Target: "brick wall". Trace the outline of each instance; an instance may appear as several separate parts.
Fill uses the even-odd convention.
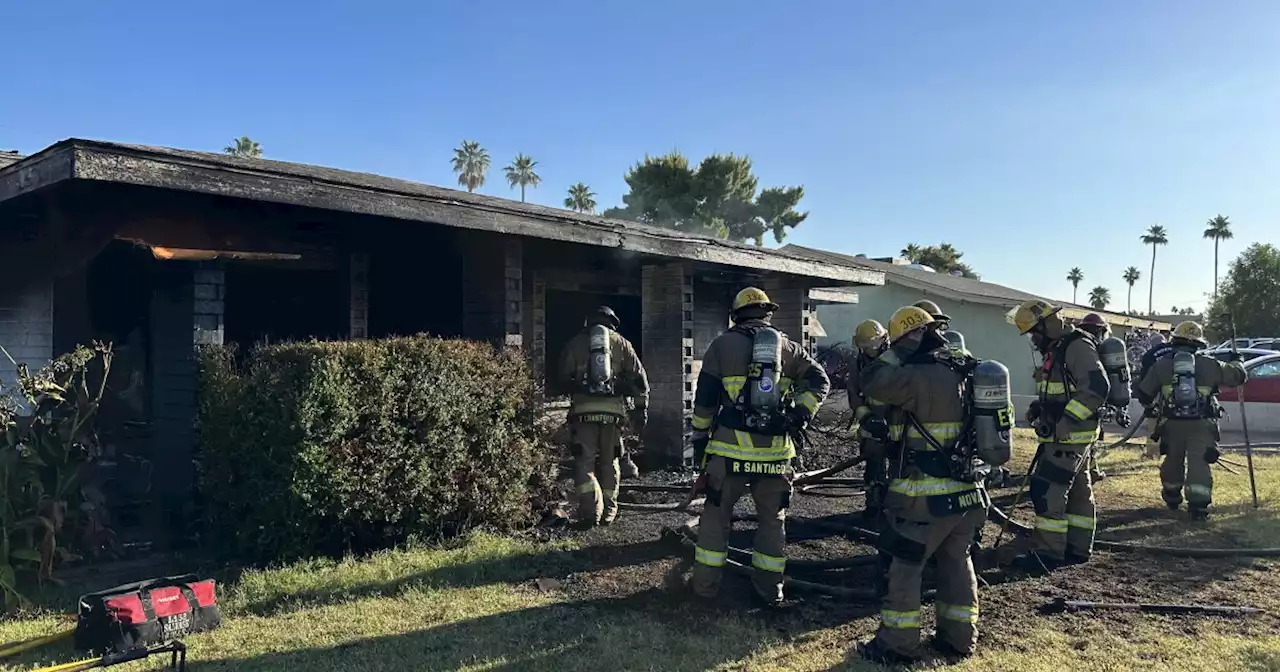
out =
[[[478,232],[459,232],[459,246],[462,254],[463,336],[518,347],[524,347],[522,331],[526,297],[523,288],[523,247],[520,238]]]
[[[642,270],[642,335],[646,369],[651,387],[650,419],[645,438],[646,447],[654,456],[670,464],[685,463],[693,457],[687,439],[687,419],[692,413],[694,377],[694,290],[692,278],[687,268],[680,264],[644,266]]]
[[[18,364],[26,364],[33,372],[44,366],[54,356],[53,345],[53,285],[49,284],[32,288],[19,292],[7,292],[0,295],[0,344]],[[8,388],[16,384],[16,369],[9,359],[0,354],[0,384]]]
[[[348,291],[349,323],[348,338],[353,339],[363,339],[368,337],[369,283],[369,272],[370,258],[368,254],[362,253],[350,253],[348,264]]]

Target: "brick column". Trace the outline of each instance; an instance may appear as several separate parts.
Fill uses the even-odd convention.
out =
[[[364,253],[350,253],[348,262],[349,272],[348,283],[349,325],[348,337],[353,340],[364,339],[368,337],[369,260],[369,255]]]
[[[151,311],[152,393],[150,451],[156,477],[153,485],[167,525],[182,525],[181,513],[190,501],[194,490],[194,472],[192,461],[197,442],[196,427],[198,372],[194,355],[197,345],[222,345],[224,338],[224,272],[217,263],[197,264],[182,262],[166,262],[161,264],[152,298]]]
[[[650,419],[645,438],[645,445],[654,462],[661,461],[669,465],[688,463],[692,458],[692,449],[688,441],[688,419],[692,413],[695,375],[693,353],[694,346],[693,331],[694,294],[691,274],[683,265],[645,265],[642,270],[642,342],[645,355],[644,362],[651,387],[650,406]],[[649,468],[658,466],[651,462]]]
[[[779,304],[780,308],[773,316],[772,324],[787,335],[791,339],[803,343],[809,353],[814,352],[814,340],[810,333],[809,326],[812,307],[808,295],[808,288],[799,277],[782,275],[769,277],[763,282],[763,288],[775,304]]]
[[[545,377],[548,373],[547,365],[548,359],[546,340],[546,295],[547,283],[541,273],[535,271],[532,278],[531,317],[531,353],[535,369]]]
[[[463,273],[463,335],[467,338],[489,341],[499,345],[523,347],[523,247],[520,238],[485,233],[465,231],[459,233]]]

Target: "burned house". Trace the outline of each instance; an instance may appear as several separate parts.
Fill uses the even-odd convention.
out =
[[[246,346],[266,340],[360,338],[419,333],[479,339],[523,348],[539,367],[553,362],[590,307],[611,304],[623,320],[621,330],[639,349],[654,388],[646,450],[670,463],[685,459],[684,438],[702,351],[726,326],[731,295],[747,283],[763,286],[782,307],[775,321],[789,335],[809,339],[810,289],[883,284],[883,273],[853,264],[837,264],[636,224],[366,174],[235,156],[73,139],[0,164],[0,343],[20,360],[35,365],[90,339],[112,341],[119,353],[112,381],[120,435],[131,435],[164,480],[156,485],[175,493],[190,492],[196,381],[192,349],[199,344],[231,342]]]

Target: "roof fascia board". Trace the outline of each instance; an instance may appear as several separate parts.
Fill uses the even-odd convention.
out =
[[[0,203],[11,199],[73,178],[75,169],[74,164],[75,153],[72,147],[55,145],[50,148],[0,169]]]
[[[883,285],[885,273],[856,267],[817,262],[692,239],[667,238],[632,230],[608,228],[607,219],[598,225],[573,220],[559,221],[472,204],[451,203],[430,198],[273,173],[201,164],[197,161],[172,157],[156,158],[145,153],[84,144],[75,150],[73,175],[78,179],[130,184],[311,207],[415,221],[514,235],[616,248],[642,253],[864,285]]]

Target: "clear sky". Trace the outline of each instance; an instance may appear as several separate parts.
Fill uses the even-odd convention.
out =
[[[1201,239],[1204,221],[1218,213],[1231,216],[1236,238],[1223,244],[1223,266],[1251,241],[1280,242],[1280,1],[1272,0],[966,0],[690,0],[514,2],[227,0],[217,2],[44,0],[0,3],[0,42],[8,56],[0,84],[0,148],[31,152],[73,136],[217,151],[244,133],[261,142],[268,156],[453,186],[450,152],[463,138],[481,141],[495,159],[484,194],[510,195],[499,169],[518,151],[533,155],[544,182],[529,200],[559,206],[569,184],[582,180],[592,187],[602,208],[619,204],[625,170],[644,154],[679,149],[695,160],[712,151],[750,154],[763,184],[803,184],[810,217],[788,240],[849,253],[892,254],[910,242],[955,244],[986,280],[1069,299],[1068,268],[1082,267],[1081,302],[1097,283],[1112,288],[1113,308],[1125,307],[1124,267],[1135,264],[1144,272],[1133,305],[1144,310],[1151,253],[1137,238],[1156,222],[1169,228],[1171,243],[1158,251],[1155,307],[1202,306],[1212,283],[1212,243]]]

